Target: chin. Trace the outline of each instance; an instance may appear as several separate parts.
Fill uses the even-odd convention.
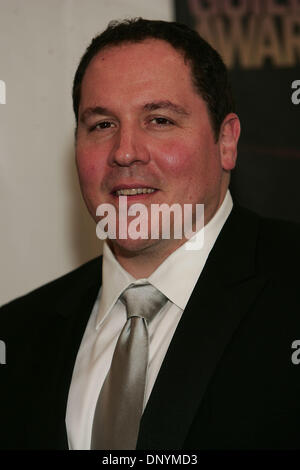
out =
[[[146,250],[150,248],[153,248],[162,241],[158,239],[155,240],[151,239],[139,239],[133,240],[135,239],[126,238],[128,239],[108,239],[109,245],[114,252],[122,253],[125,257],[127,253],[127,256],[133,256]]]

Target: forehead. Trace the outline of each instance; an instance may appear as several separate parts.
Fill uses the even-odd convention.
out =
[[[190,66],[184,59],[182,54],[165,41],[153,39],[149,39],[139,43],[126,43],[116,46],[110,46],[101,51],[93,58],[86,71],[83,80],[81,90],[81,105],[91,105],[93,101],[100,99],[111,100],[116,97],[129,100],[172,99],[183,101],[199,96],[193,84]]]

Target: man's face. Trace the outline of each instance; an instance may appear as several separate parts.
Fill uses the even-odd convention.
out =
[[[204,203],[206,222],[213,216],[223,198],[228,184],[228,172],[224,170],[219,139],[216,144],[206,104],[193,87],[190,68],[185,62],[181,54],[165,41],[150,39],[143,42],[110,47],[96,55],[88,66],[82,83],[76,149],[76,157],[81,187],[85,201],[92,216],[97,221],[96,210],[101,203],[110,203],[118,209],[119,197],[116,191],[125,188],[154,188],[155,192],[128,196],[128,207],[135,202],[143,203],[150,211],[150,204],[191,204]],[[115,248],[136,251],[167,242],[166,240],[117,240],[113,242]]]

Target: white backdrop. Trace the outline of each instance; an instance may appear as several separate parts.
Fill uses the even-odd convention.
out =
[[[71,92],[73,76],[80,58],[93,36],[102,31],[110,20],[136,16],[152,19],[173,20],[172,0],[0,0],[0,79],[6,84],[6,104],[0,104],[0,201],[1,221],[0,256],[1,261],[0,284],[0,305],[41,285],[73,269],[101,252],[101,244],[95,233],[95,225],[88,214],[81,197],[74,161],[74,118],[72,112]]]

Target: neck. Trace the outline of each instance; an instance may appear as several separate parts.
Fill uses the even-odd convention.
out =
[[[124,269],[136,279],[147,278],[154,272],[163,261],[187,240],[183,239],[181,240],[157,240],[157,242],[149,246],[144,246],[141,248],[134,250],[125,249],[116,243],[112,243],[110,239],[108,243],[117,260]]]

